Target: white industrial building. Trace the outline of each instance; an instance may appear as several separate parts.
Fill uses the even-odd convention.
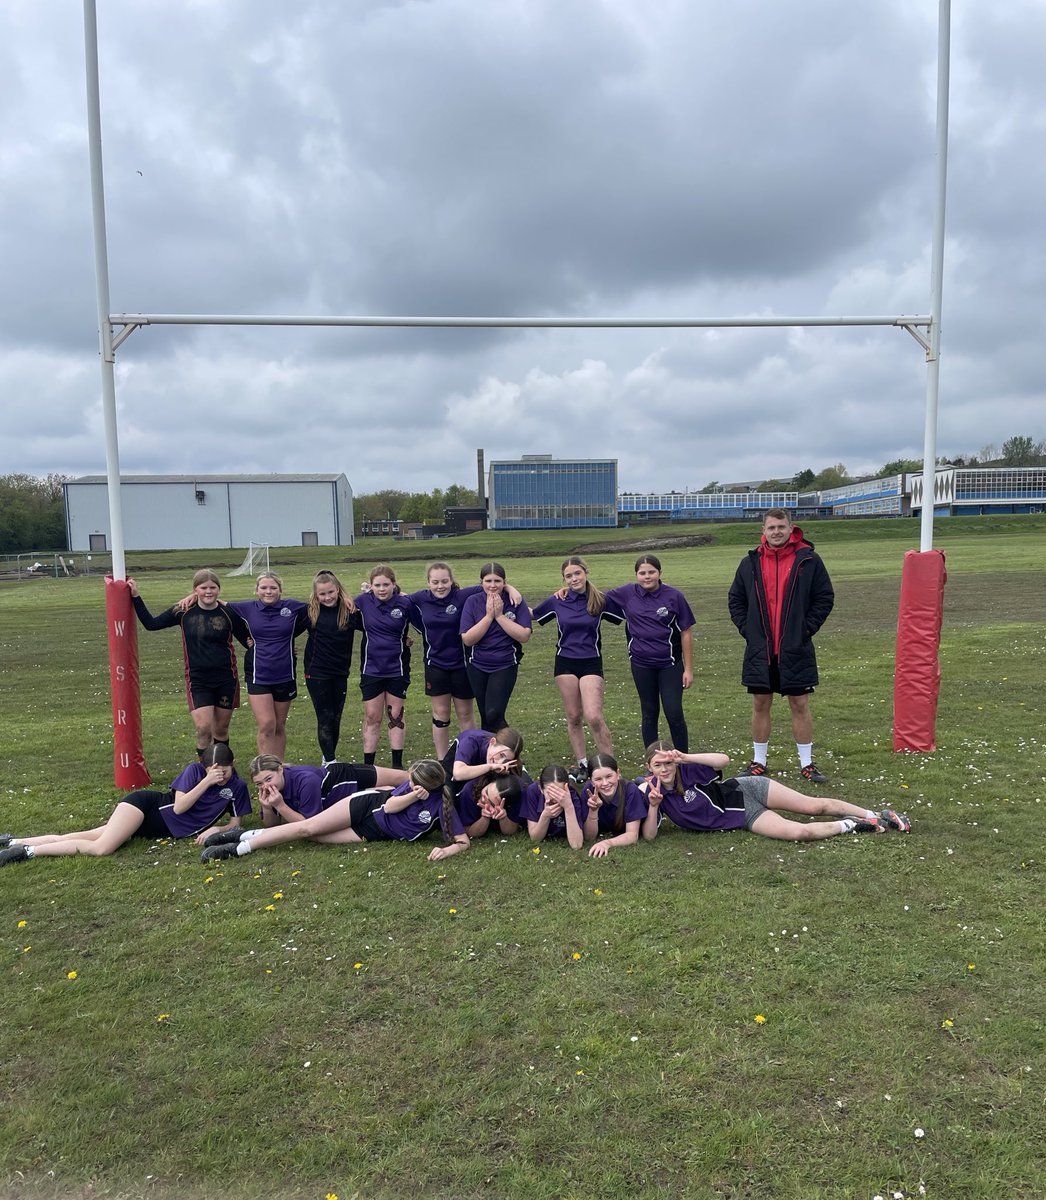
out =
[[[120,479],[125,545],[128,550],[239,548],[257,542],[277,546],[337,546],[354,544],[353,493],[344,474],[273,474],[269,475],[125,476]],[[101,552],[112,549],[106,476],[87,476],[64,483],[67,543],[69,550]]]

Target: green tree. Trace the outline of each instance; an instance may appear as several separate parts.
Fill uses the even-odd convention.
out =
[[[66,542],[63,483],[69,477],[53,473],[43,478],[22,474],[0,475],[0,552],[15,553],[36,550],[64,550]]]
[[[1012,436],[1003,443],[1001,455],[1003,463],[1007,466],[1016,467],[1031,465],[1036,455],[1036,444],[1030,436]]]
[[[907,458],[901,458],[885,463],[876,473],[875,478],[884,478],[888,476],[922,471],[923,463],[921,459]]]
[[[811,469],[807,468],[796,473],[792,478],[791,482],[795,489],[801,491],[809,489],[813,483],[815,478],[814,472]]]

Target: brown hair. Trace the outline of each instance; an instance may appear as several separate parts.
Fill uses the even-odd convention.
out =
[[[192,578],[192,588],[194,589],[204,583],[209,582],[214,584],[221,588],[220,579],[216,572],[209,568],[204,568],[195,572]]]
[[[426,569],[426,580],[428,580],[432,572],[436,570],[445,570],[450,576],[452,588],[456,588],[459,586],[454,576],[452,567],[448,563],[440,561],[436,561],[429,564]]]
[[[453,796],[450,788],[446,786],[446,772],[441,763],[433,759],[422,759],[411,763],[408,769],[408,779],[411,784],[421,787],[430,793],[440,791],[442,800],[441,823],[445,842],[453,842],[452,827],[452,819],[454,811]]]
[[[587,577],[589,569],[585,560],[578,555],[568,556],[561,565],[561,575],[568,566],[576,566],[582,568],[586,574],[586,583],[585,592],[587,604],[586,605],[588,613],[593,616],[597,616],[603,611],[605,604],[604,593],[595,587]]]
[[[784,520],[791,524],[792,520],[790,514],[785,510],[781,508],[773,508],[767,510],[764,515],[763,520],[764,526],[767,519]]]
[[[346,592],[340,580],[331,570],[321,570],[314,577],[311,594],[308,603],[308,618],[311,625],[315,627],[318,620],[321,605],[317,595],[317,585],[321,583],[332,583],[338,588],[338,616],[337,620],[338,628],[343,630],[348,626],[350,617],[355,607],[350,596]]]
[[[599,751],[588,759],[588,770],[590,779],[596,769],[608,769],[619,773],[619,778],[616,793],[616,805],[613,826],[614,833],[624,832],[625,826],[625,785],[620,776],[618,763],[614,756]],[[592,786],[593,792],[597,791],[593,782]]]

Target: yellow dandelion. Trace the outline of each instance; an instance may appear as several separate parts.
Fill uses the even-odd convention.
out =
[[[78,972],[75,970],[71,970],[67,972],[66,978],[70,980],[75,980],[78,976]]]
[[[354,970],[361,970],[364,964],[361,962],[355,962],[353,965]]]
[[[165,1022],[170,1019],[170,1014],[165,1012],[159,1013],[156,1019],[159,1024]]]
[[[955,1023],[950,1019],[946,1019],[941,1022],[941,1028],[946,1029],[952,1029]]]
[[[253,878],[256,879],[260,879],[261,877],[261,872],[254,874]]]
[[[284,898],[284,894],[281,890],[273,893],[273,900],[279,900]]]
[[[17,927],[19,929],[27,927],[27,921],[23,919],[18,921]]]
[[[967,971],[973,971],[976,969],[976,965],[973,963],[967,963]]]
[[[575,951],[572,955],[573,960],[578,961],[583,957],[580,952]]]
[[[23,947],[23,951],[21,952],[25,953],[31,951],[32,947],[31,945],[27,945]]]
[[[300,875],[301,873],[300,869],[291,872],[291,877],[293,878]]]
[[[909,790],[909,785],[903,783],[899,785],[902,790]]]
[[[270,904],[265,906],[265,910],[270,912],[275,911],[275,904]]]
[[[594,888],[594,895],[599,896],[603,896],[603,891],[599,888]]]
[[[577,1070],[576,1072],[576,1076],[584,1076],[585,1073],[584,1070]]]
[[[540,847],[534,847],[532,850],[532,854],[536,855],[540,854]]]
[[[762,1014],[757,1014],[754,1018],[755,1023],[761,1025],[766,1023],[767,1018]]]
[[[329,1191],[326,1195],[325,1200],[338,1200],[337,1194]]]
[[[265,972],[267,974],[273,974],[272,969],[266,969]]]
[[[213,876],[209,876],[205,878],[204,883],[207,884],[212,883],[214,878]]]

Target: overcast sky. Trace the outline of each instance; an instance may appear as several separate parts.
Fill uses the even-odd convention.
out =
[[[287,314],[701,317],[915,314],[929,312],[938,3],[933,0],[325,0],[98,0],[103,144],[113,312]],[[123,473],[345,472],[356,492],[474,483],[477,447],[491,460],[528,453],[618,458],[622,490],[657,490],[778,476],[842,461],[853,474],[922,452],[926,366],[918,344],[901,329],[538,331],[146,328],[133,334],[116,355]],[[972,453],[1017,433],[1046,438],[1046,4],[1041,0],[956,0],[953,16],[951,130],[938,453]],[[4,412],[0,472],[92,474],[104,469],[86,121],[83,18],[79,0],[5,0],[0,9],[0,382]]]

